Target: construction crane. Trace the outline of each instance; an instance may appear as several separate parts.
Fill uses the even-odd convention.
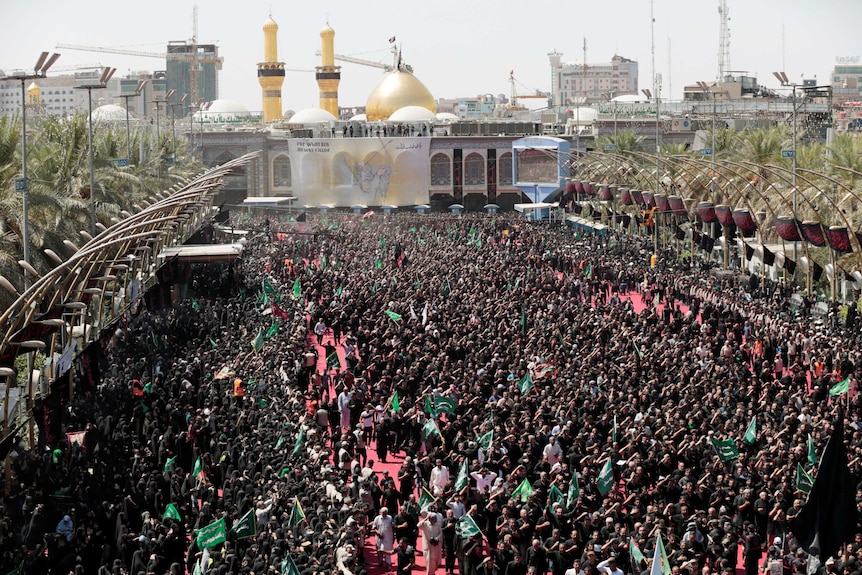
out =
[[[518,81],[514,76],[514,72],[513,69],[510,73],[509,79],[511,92],[510,96],[511,102],[511,108],[513,109],[517,108],[517,100],[522,98],[543,99],[547,99],[548,95],[540,92],[539,90],[535,90],[533,94],[525,94],[519,95],[516,89],[516,85],[525,90],[529,90],[525,86]]]
[[[101,70],[106,67],[101,64],[81,64],[79,65],[74,65],[55,67],[52,68],[52,71],[57,72],[66,72],[84,70],[94,70],[96,69]]]
[[[396,69],[400,69],[412,73],[414,69],[410,65],[400,61],[400,49],[392,46],[393,60],[393,64],[387,64],[363,59],[345,55],[334,54],[333,58],[338,61],[382,69],[386,72],[390,72]],[[315,56],[322,56],[319,50],[315,52]]]
[[[219,56],[205,56],[198,53],[197,34],[197,4],[193,11],[193,34],[191,40],[189,53],[165,52],[151,52],[109,47],[100,47],[71,44],[57,44],[57,48],[81,51],[104,53],[140,57],[146,57],[185,62],[189,62],[190,76],[189,81],[191,101],[198,101],[200,97],[200,84],[199,80],[200,64],[207,63],[214,64],[217,71],[222,69],[224,58]]]

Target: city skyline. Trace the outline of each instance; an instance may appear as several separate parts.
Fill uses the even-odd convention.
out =
[[[436,98],[472,97],[484,93],[510,95],[509,72],[513,70],[519,92],[551,89],[551,70],[547,54],[555,50],[563,53],[563,62],[582,62],[584,37],[588,46],[586,60],[588,64],[609,62],[615,53],[639,62],[639,87],[652,89],[651,8],[650,0],[621,0],[613,4],[582,5],[544,0],[532,4],[504,1],[492,5],[441,0],[429,8],[405,10],[404,4],[389,0],[373,0],[357,11],[355,3],[334,0],[299,9],[282,4],[248,0],[238,12],[235,4],[219,0],[198,3],[198,44],[216,43],[224,60],[219,89],[220,98],[240,101],[253,112],[261,109],[261,94],[256,75],[258,62],[264,61],[262,25],[270,14],[278,24],[279,57],[287,69],[313,70],[319,64],[320,30],[327,21],[335,29],[335,53],[391,64],[390,37],[402,50],[403,58]],[[73,4],[47,0],[37,4],[20,2],[4,7],[5,23],[0,42],[1,70],[31,67],[42,50],[63,53],[51,76],[76,65],[99,64],[118,68],[117,77],[139,70],[164,70],[164,60],[55,48],[58,43],[111,47],[163,53],[169,41],[191,39],[193,0],[154,0],[129,23],[130,12],[104,0]],[[828,0],[816,3],[804,0],[758,0],[746,3],[728,0],[730,19],[730,71],[752,75],[768,88],[779,88],[772,71],[784,71],[792,82],[816,78],[818,84],[828,84],[836,57],[857,57],[862,51],[852,31],[862,12],[862,4],[853,0]],[[655,71],[662,75],[662,99],[681,99],[684,85],[716,79],[718,68],[719,27],[718,1],[654,0]],[[362,106],[383,75],[382,70],[343,62],[338,104],[343,107]],[[318,106],[318,89],[313,73],[288,71],[282,92],[284,109],[297,111]]]

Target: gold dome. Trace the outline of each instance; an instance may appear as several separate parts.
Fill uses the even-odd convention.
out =
[[[410,72],[402,70],[396,70],[386,74],[384,78],[372,92],[369,97],[366,104],[366,116],[369,121],[387,120],[391,114],[397,110],[407,106],[420,106],[436,114],[436,104],[432,95],[425,85]]]
[[[327,21],[326,23],[320,32],[320,38],[334,38],[335,32],[333,28],[332,29]]]

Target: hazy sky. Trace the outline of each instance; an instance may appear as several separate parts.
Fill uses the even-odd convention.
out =
[[[279,57],[289,68],[310,69],[319,64],[320,30],[327,20],[336,32],[335,53],[391,63],[388,39],[394,35],[402,47],[404,59],[436,98],[509,93],[509,70],[526,89],[550,90],[550,69],[547,53],[557,49],[566,61],[582,61],[583,37],[587,37],[587,62],[607,62],[616,53],[640,62],[640,88],[652,88],[650,1],[512,0],[438,0],[432,3],[409,0],[322,0],[306,2],[199,0],[199,43],[217,43],[225,61],[220,80],[220,97],[241,101],[252,110],[262,109],[255,68],[264,53],[261,26],[270,13],[279,25]],[[194,0],[149,0],[145,2],[121,2],[102,0],[3,0],[0,24],[0,70],[31,67],[42,50],[53,50],[58,42],[162,52],[168,41],[190,39]],[[728,0],[731,36],[730,57],[731,71],[746,71],[771,88],[778,85],[771,72],[784,70],[791,79],[818,77],[818,83],[828,83],[836,56],[862,56],[859,26],[862,21],[862,0]],[[681,98],[683,85],[716,78],[719,29],[718,0],[654,0],[655,70],[663,75],[663,97]],[[131,70],[164,69],[164,60],[64,50],[56,68],[95,64],[117,67],[119,77]],[[343,63],[339,99],[341,106],[361,106],[384,74],[379,69]],[[288,72],[283,90],[283,108],[297,110],[318,106],[318,90],[312,72]]]

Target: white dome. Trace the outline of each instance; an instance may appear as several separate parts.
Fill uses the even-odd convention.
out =
[[[120,106],[112,104],[107,104],[94,109],[92,113],[92,119],[96,122],[125,122],[126,118],[126,109]]]
[[[422,106],[411,105],[403,107],[395,111],[388,119],[390,121],[409,122],[428,121],[434,121],[436,117],[435,113]]]
[[[611,102],[630,103],[645,103],[650,101],[649,99],[643,96],[635,94],[624,95],[618,96],[610,100]]]
[[[287,122],[294,125],[301,124],[311,124],[328,123],[337,121],[334,115],[327,111],[319,108],[309,108],[298,112]]]
[[[457,115],[447,112],[440,112],[436,114],[436,120],[449,123],[453,122],[457,122],[461,119]]]
[[[367,120],[367,115],[363,113],[364,114],[357,114],[350,118],[349,121],[364,122],[368,121]]]
[[[248,115],[249,111],[247,107],[238,101],[225,99],[211,101],[204,111],[207,113],[216,114],[233,114],[243,116]]]

